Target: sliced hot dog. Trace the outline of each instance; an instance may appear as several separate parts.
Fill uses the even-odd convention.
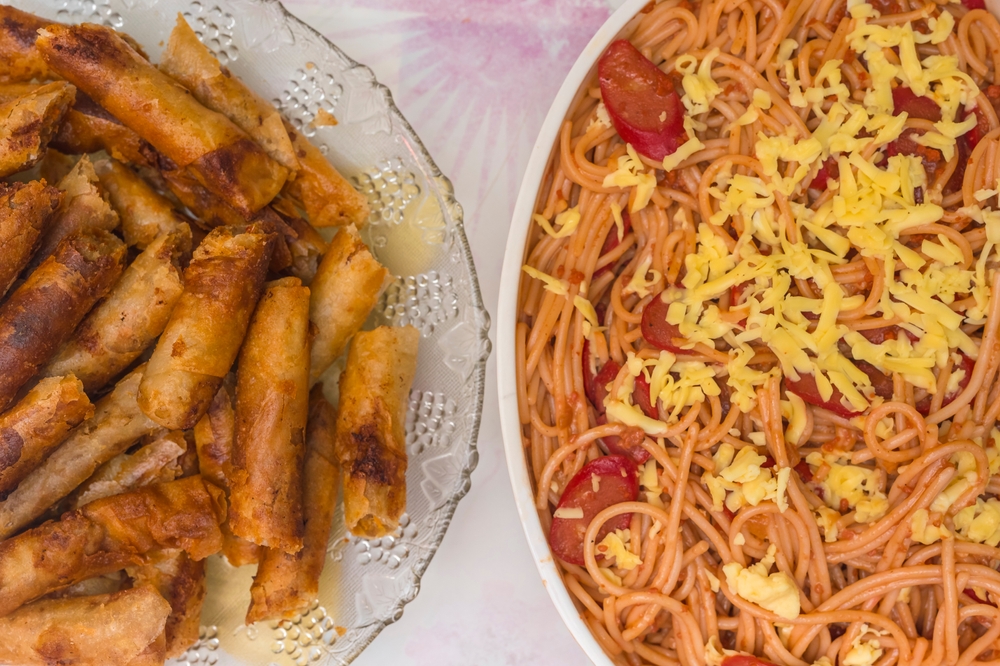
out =
[[[597,514],[614,504],[637,500],[639,489],[637,468],[629,458],[621,455],[610,455],[598,458],[585,465],[568,483],[559,501],[549,534],[549,542],[554,554],[565,562],[584,566],[584,537],[590,523]],[[601,541],[606,534],[617,529],[628,529],[632,514],[623,514],[608,521],[598,532],[597,541]],[[577,514],[581,512],[582,517],[559,518],[560,513]]]

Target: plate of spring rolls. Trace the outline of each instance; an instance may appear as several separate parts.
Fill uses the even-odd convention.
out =
[[[24,0],[0,7],[0,637],[0,664],[348,664],[412,599],[476,466],[489,327],[453,190],[373,74],[270,0],[221,0],[210,7],[186,0]]]

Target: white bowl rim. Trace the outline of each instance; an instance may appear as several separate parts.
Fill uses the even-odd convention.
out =
[[[648,4],[648,0],[627,0],[608,19],[589,42],[572,67],[554,99],[540,130],[526,168],[510,225],[501,275],[497,327],[497,373],[501,427],[509,475],[518,512],[530,549],[546,590],[567,627],[594,664],[614,666],[581,617],[558,571],[538,516],[521,438],[518,412],[515,361],[515,330],[517,318],[517,299],[525,251],[525,243],[542,179],[563,121],[576,94],[604,50],[626,25]]]

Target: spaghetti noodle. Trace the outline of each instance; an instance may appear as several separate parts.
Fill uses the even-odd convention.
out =
[[[1000,128],[994,103],[1000,103],[1000,23],[975,0],[966,5],[905,0],[666,0],[646,7],[607,50],[572,105],[547,170],[528,241],[515,334],[519,417],[543,526],[583,619],[616,665],[865,665],[1000,664],[1000,430],[1000,276],[994,251],[1000,242]]]

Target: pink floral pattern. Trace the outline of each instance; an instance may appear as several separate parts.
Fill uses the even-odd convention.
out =
[[[374,69],[380,81],[389,86],[398,105],[442,169],[455,183],[480,271],[499,267],[502,252],[483,256],[474,240],[487,205],[492,216],[509,219],[523,172],[541,122],[564,77],[587,42],[620,2],[603,0],[347,0],[331,6],[327,0],[285,0],[289,9],[322,32],[350,55]]]

